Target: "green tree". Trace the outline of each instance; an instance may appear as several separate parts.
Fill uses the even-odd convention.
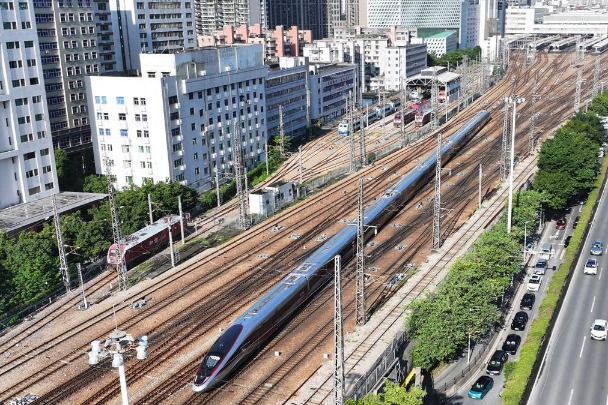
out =
[[[84,192],[95,193],[107,193],[108,189],[106,180],[105,176],[101,175],[91,175],[84,178],[83,190]]]
[[[370,394],[359,400],[352,399],[346,400],[346,405],[423,405],[426,392],[420,388],[415,387],[408,391],[397,383],[387,380],[385,386],[384,393],[378,394]]]
[[[604,117],[608,116],[608,89],[595,97],[592,101],[589,106],[589,111],[598,115]]]
[[[548,196],[547,203],[551,208],[558,209],[564,208],[575,198],[587,192],[593,187],[596,175],[596,171],[599,165],[597,158],[597,143],[589,139],[585,135],[564,130],[558,130],[553,138],[544,142],[540,152],[538,163],[538,170],[534,182],[534,189],[540,192],[544,192]]]

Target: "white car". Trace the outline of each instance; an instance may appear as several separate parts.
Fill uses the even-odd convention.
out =
[[[590,258],[589,258],[586,263],[584,269],[584,274],[591,274],[596,275],[598,270],[598,263],[596,259]]]
[[[591,330],[590,334],[590,338],[596,340],[606,340],[608,335],[608,321],[601,319],[595,319],[590,329]]]
[[[542,276],[536,274],[531,276],[528,282],[527,286],[527,290],[530,291],[539,291],[542,281]]]

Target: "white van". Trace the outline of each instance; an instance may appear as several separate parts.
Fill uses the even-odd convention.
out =
[[[547,257],[548,259],[553,253],[553,244],[551,243],[545,243],[542,245],[541,252],[542,255]]]

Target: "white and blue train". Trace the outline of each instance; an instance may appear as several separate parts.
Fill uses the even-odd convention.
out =
[[[314,251],[309,257],[230,325],[205,354],[193,382],[193,390],[197,392],[207,391],[227,381],[228,377],[248,359],[257,352],[292,315],[328,281],[333,272],[333,260],[336,255],[342,255],[344,261],[354,254],[357,231],[356,220],[353,220],[325,243]],[[426,160],[402,178],[380,198],[375,201],[364,211],[364,225],[369,229],[368,225],[383,227],[395,214],[395,204],[400,205],[404,204],[414,195],[435,175],[436,154],[432,153]],[[466,124],[442,146],[442,161],[446,162],[484,126],[490,119],[489,113],[484,110],[479,113]],[[373,236],[372,231],[365,234],[366,238]]]

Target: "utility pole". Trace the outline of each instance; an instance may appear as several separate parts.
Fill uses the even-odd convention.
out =
[[[116,257],[117,263],[116,268],[118,275],[118,290],[127,290],[128,286],[127,275],[127,267],[122,253],[121,244],[122,239],[120,227],[120,222],[117,204],[116,203],[114,187],[112,183],[111,164],[110,158],[105,157],[106,171],[106,179],[108,190],[111,213],[113,236],[116,249]]]
[[[405,78],[404,76],[401,81],[402,92],[401,99],[402,97],[401,108],[401,113],[400,111],[401,117],[400,129],[401,139],[401,147],[404,148],[407,144],[407,140],[405,134],[405,118],[404,114],[405,108],[405,104],[407,99],[406,94],[406,87],[404,82]]]
[[[365,229],[364,228],[364,216],[363,193],[363,179],[359,178],[358,203],[358,221],[357,244],[357,261],[356,294],[356,325],[364,325],[366,321],[365,281],[365,277],[364,273],[365,269],[364,238]]]
[[[366,155],[365,142],[365,133],[364,120],[363,113],[361,113],[359,117],[360,121],[360,136],[359,141],[360,145],[361,161],[361,167],[365,167],[367,163]]]
[[[461,65],[462,76],[461,83],[461,87],[463,88],[463,92],[465,96],[464,103],[464,108],[468,107],[469,97],[470,78],[468,74],[468,57],[464,54]]]
[[[151,199],[151,195],[149,192],[147,196],[148,198],[148,202],[149,214],[150,224],[152,224],[154,223],[153,216],[152,203]]]
[[[436,166],[435,181],[435,189],[433,205],[434,210],[433,233],[433,248],[436,249],[440,248],[442,244],[441,237],[441,159],[442,137],[441,131],[437,136]]]
[[[592,97],[595,97],[600,91],[600,76],[601,72],[600,57],[596,55],[593,79]]]
[[[529,138],[529,144],[528,146],[529,150],[529,154],[532,154],[534,150],[535,140],[535,125],[537,117],[536,107],[535,106],[537,101],[539,101],[541,97],[538,93],[537,89],[539,85],[535,77],[534,87],[531,102],[532,102],[531,113],[530,121],[531,121],[530,127]]]
[[[83,301],[82,309],[88,309],[89,305],[86,298],[85,294],[85,290],[82,273],[81,263],[76,263],[79,279],[80,285],[82,293]]]
[[[580,69],[577,74],[576,88],[575,92],[574,111],[577,114],[580,110],[581,93],[582,85],[585,80],[582,79],[582,72]]]
[[[219,171],[217,167],[215,169],[215,177],[216,191],[217,207],[220,208],[221,204],[221,198],[219,180]]]
[[[506,179],[507,175],[508,156],[509,138],[510,131],[509,130],[509,104],[506,99],[505,102],[503,116],[503,127],[501,147],[500,172],[500,180],[503,181]]]
[[[482,185],[483,175],[482,168],[482,164],[479,165],[479,169],[478,196],[478,208],[481,209],[482,207]]]
[[[175,258],[173,242],[172,231],[172,214],[167,217],[168,224],[169,242],[170,252],[170,256],[172,268],[176,267],[175,266]]]
[[[356,160],[355,139],[355,133],[354,128],[353,115],[352,111],[353,109],[352,105],[353,105],[351,96],[353,95],[349,91],[349,96],[346,103],[347,109],[347,116],[349,132],[350,157],[350,166],[349,170],[351,173],[356,171],[356,165],[355,158]]]
[[[283,121],[283,106],[279,104],[279,147],[281,158],[285,158],[284,132]]]
[[[234,122],[233,149],[233,154],[238,201],[239,217],[239,228],[243,230],[247,229],[249,226],[247,218],[248,212],[248,197],[243,179],[243,170],[242,147],[238,122],[238,118]]]
[[[431,106],[430,127],[431,131],[435,130],[438,126],[438,115],[439,111],[438,98],[438,90],[437,73],[436,71],[437,67],[433,67],[433,72],[431,92]]]
[[[335,306],[334,317],[334,375],[334,405],[344,405],[344,352],[343,329],[342,314],[341,291],[341,269],[340,256],[336,255],[334,258],[335,280],[334,287]]]
[[[299,157],[299,166],[298,170],[299,174],[299,185],[302,185],[303,179],[303,175],[302,156],[302,146],[300,146],[298,147]]]
[[[67,257],[63,240],[59,216],[57,206],[56,200],[56,196],[54,193],[52,196],[52,204],[55,228],[60,260],[60,271],[65,288],[66,288],[66,292],[70,292],[71,287],[68,264],[67,263]]]
[[[515,95],[514,95],[507,100],[511,104],[513,109],[511,134],[510,151],[511,151],[510,156],[509,183],[508,205],[507,220],[507,233],[511,233],[512,220],[513,194],[514,160],[515,150],[516,128],[517,104],[522,103],[526,100]]]
[[[184,223],[183,218],[181,195],[178,195],[178,209],[180,220],[181,241],[181,244],[184,245],[185,243]]]
[[[266,160],[265,164],[266,168],[266,173],[268,177],[269,175],[269,163],[268,146],[268,139],[266,136],[265,143],[265,152]]]

